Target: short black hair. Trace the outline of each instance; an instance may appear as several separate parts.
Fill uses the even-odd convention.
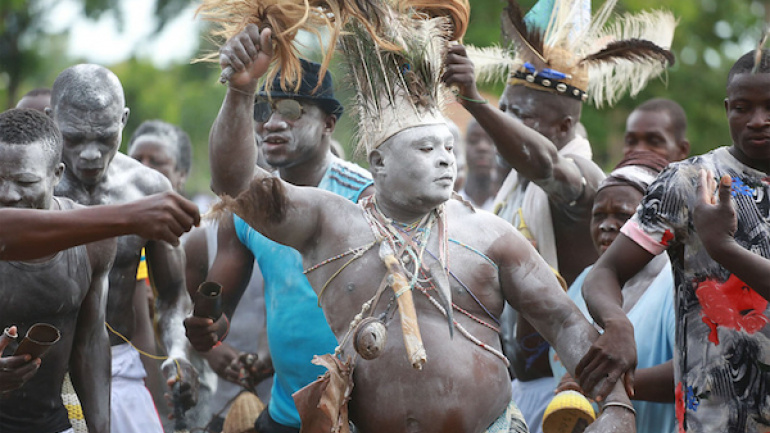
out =
[[[674,134],[677,140],[683,140],[686,138],[687,126],[687,117],[685,112],[681,105],[671,99],[661,98],[656,98],[646,101],[634,109],[634,111],[656,112],[665,111],[669,116]]]
[[[728,74],[726,86],[729,86],[734,76],[738,74],[746,73],[750,73],[754,71],[756,54],[757,54],[757,50],[753,50],[748,52],[739,58],[733,65]],[[756,72],[764,74],[770,73],[770,49],[763,49],[761,55],[758,68]]]
[[[129,151],[137,139],[142,136],[147,135],[154,135],[159,137],[170,144],[176,154],[176,169],[186,175],[190,172],[192,161],[192,150],[191,141],[188,134],[178,126],[156,119],[143,122],[134,132],[128,144]]]
[[[63,141],[61,133],[52,119],[40,111],[32,109],[14,109],[0,113],[0,142],[11,145],[27,145],[37,143],[43,144],[45,152],[49,154],[51,167],[57,165],[61,160]]]

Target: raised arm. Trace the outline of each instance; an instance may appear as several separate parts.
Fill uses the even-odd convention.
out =
[[[173,192],[166,192],[124,204],[116,205],[84,207],[72,210],[55,211],[26,209],[0,209],[0,260],[29,260],[46,256],[71,247],[113,237],[131,234],[137,234],[147,239],[162,240],[176,245],[180,236],[194,225],[200,224],[200,217],[196,205]]]
[[[702,243],[711,257],[744,282],[766,300],[770,300],[770,260],[748,250],[744,248],[736,242],[734,235],[737,229],[737,219],[731,196],[732,179],[726,175],[722,177],[719,183],[718,198],[714,196],[713,192],[716,188],[716,182],[710,172],[701,169],[697,195],[699,199],[693,215],[693,221],[697,233],[709,235],[699,237]]]
[[[235,71],[229,79],[227,92],[217,117],[210,132],[209,141],[209,155],[212,176],[211,187],[217,195],[226,194],[234,197],[247,188],[255,173],[257,153],[254,131],[253,106],[259,78],[266,73],[272,59],[273,52],[270,29],[263,29],[261,33],[256,25],[250,23],[245,30],[229,40],[220,51],[220,64],[223,69],[229,65]]]
[[[110,345],[105,325],[104,327],[108,285],[108,274],[115,256],[116,244],[115,240],[110,240],[88,245],[88,250],[93,272],[90,288],[79,309],[69,366],[72,382],[80,400],[88,430],[95,433],[109,432],[110,426]]]
[[[576,161],[580,158],[568,158],[559,154],[557,146],[548,138],[526,125],[521,119],[513,117],[484,101],[476,86],[474,66],[468,57],[464,45],[450,46],[446,59],[446,69],[444,80],[447,85],[454,86],[458,89],[458,101],[468,110],[491,137],[501,155],[520,175],[536,183],[548,193],[550,199],[560,202],[570,203],[583,196],[586,189],[594,190],[603,177],[600,169]],[[562,127],[561,134],[566,134],[579,119],[570,117]],[[591,201],[593,195],[589,193]]]
[[[570,373],[574,373],[580,359],[589,349],[598,336],[597,332],[584,317],[561,288],[550,268],[529,243],[519,234],[510,229],[504,235],[505,241],[495,243],[500,247],[494,254],[500,267],[500,277],[503,293],[509,303],[522,314],[555,349],[564,365]],[[631,405],[628,396],[620,383],[614,383],[605,378],[588,392],[607,406],[609,417],[599,418],[597,428],[601,431],[610,428],[620,428],[616,431],[633,431],[634,417],[625,405]],[[609,388],[604,399],[599,392],[605,387]]]

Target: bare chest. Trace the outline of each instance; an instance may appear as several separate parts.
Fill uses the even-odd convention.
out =
[[[5,326],[12,324],[22,325],[43,322],[54,324],[69,320],[75,320],[79,308],[89,289],[91,277],[85,253],[79,255],[70,250],[59,253],[50,260],[39,263],[13,262],[0,262],[0,296],[4,297],[0,309],[0,319]]]
[[[443,304],[439,291],[446,287],[451,294],[451,302],[465,319],[485,322],[496,329],[504,301],[501,293],[497,265],[480,250],[456,239],[450,231],[446,241],[440,243],[438,237],[431,237],[424,249],[417,245],[405,248],[398,244],[394,253],[398,256],[411,290],[419,314],[439,318],[443,316],[435,303]],[[377,315],[393,313],[396,295],[386,279],[387,270],[381,258],[381,243],[371,233],[367,236],[358,236],[340,248],[326,252],[325,258],[306,264],[308,279],[315,290],[334,332],[339,337],[347,331],[350,320],[361,311],[364,304],[371,303],[372,314]]]

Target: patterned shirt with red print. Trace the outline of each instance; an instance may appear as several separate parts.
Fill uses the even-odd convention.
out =
[[[751,168],[737,161],[724,146],[704,155],[670,165],[649,188],[634,217],[628,221],[621,231],[650,253],[657,255],[667,250],[671,260],[676,285],[675,302],[677,319],[675,362],[676,386],[676,412],[681,432],[703,432],[756,433],[770,431],[770,334],[768,302],[734,275],[710,258],[694,229],[691,216],[697,199],[696,191],[700,169],[710,170],[717,179],[726,174],[733,179],[732,195],[738,221],[735,239],[741,246],[770,259],[770,179],[767,174]]]

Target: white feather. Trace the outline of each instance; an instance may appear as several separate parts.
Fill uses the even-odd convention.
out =
[[[511,68],[514,64],[514,59],[511,54],[510,51],[499,46],[482,47],[478,47],[467,45],[466,51],[468,58],[473,62],[477,82],[497,82],[507,79],[509,73]]]

